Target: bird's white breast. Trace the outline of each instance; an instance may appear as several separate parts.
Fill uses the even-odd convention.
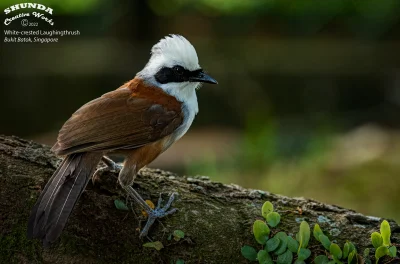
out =
[[[184,115],[183,123],[182,124],[174,133],[176,139],[174,140],[178,140],[180,138],[187,132],[191,125],[198,111],[198,105],[196,96],[195,96],[194,100],[190,102],[187,102],[182,104],[182,111]]]
[[[170,138],[166,143],[166,149],[172,144],[178,140],[187,132],[191,125],[195,117],[199,110],[198,105],[195,89],[198,86],[194,83],[188,83],[189,87],[186,87],[178,92],[173,93],[179,89],[174,90],[172,89],[167,92],[175,97],[179,101],[182,103],[183,122],[172,134]]]

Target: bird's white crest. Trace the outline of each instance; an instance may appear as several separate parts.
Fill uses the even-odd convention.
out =
[[[182,36],[178,35],[170,35],[162,39],[156,44],[152,47],[150,60],[146,65],[144,69],[138,73],[138,76],[143,77],[149,80],[153,76],[163,67],[172,67],[176,65],[179,65],[190,71],[196,70],[200,68],[196,51],[191,43],[187,39]]]
[[[192,44],[188,40],[182,36],[178,35],[171,35],[162,39],[156,44],[152,48],[151,53],[152,55],[149,63],[159,64],[163,64],[165,66],[169,66],[180,65],[187,69],[191,71],[200,68],[196,51]]]
[[[190,112],[194,113],[193,118],[198,111],[198,105],[195,91],[201,84],[198,82],[174,82],[162,84],[157,82],[154,76],[162,67],[171,67],[179,65],[190,71],[200,69],[200,67],[196,51],[192,44],[187,39],[180,35],[169,35],[162,39],[152,47],[150,60],[146,65],[143,70],[136,74],[138,76],[151,85],[157,86],[169,94],[176,97],[179,101],[183,102],[189,111]]]

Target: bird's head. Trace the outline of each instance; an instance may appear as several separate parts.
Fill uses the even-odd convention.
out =
[[[152,85],[159,87],[168,93],[176,96],[178,93],[193,93],[195,89],[200,87],[201,83],[206,83],[217,84],[217,81],[203,71],[199,64],[196,51],[191,43],[185,38],[179,35],[169,35],[161,40],[151,48],[151,57],[144,69],[137,74],[140,77],[146,82]]]

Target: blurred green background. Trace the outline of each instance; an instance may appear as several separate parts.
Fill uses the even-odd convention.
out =
[[[142,1],[64,0],[36,1],[54,9],[54,27],[40,23],[40,29],[79,30],[82,34],[77,37],[61,37],[59,43],[37,44],[1,43],[0,82],[1,86],[0,109],[1,116],[0,133],[19,136],[52,145],[55,141],[58,130],[74,111],[86,102],[120,86],[143,68],[148,59],[151,46],[164,36],[171,33],[182,34],[196,47],[201,65],[220,82],[218,86],[205,85],[198,93],[200,112],[188,134],[150,165],[188,175],[208,175],[214,180],[291,196],[304,196],[354,209],[365,214],[391,218],[400,222],[400,1],[396,0],[255,0],[251,1],[233,0],[158,0]],[[19,2],[12,0],[1,0],[0,10]],[[20,22],[14,22],[6,28],[2,23],[2,29],[21,29]],[[1,22],[6,17],[2,11]]]

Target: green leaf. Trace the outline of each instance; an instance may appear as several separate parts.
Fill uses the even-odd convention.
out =
[[[317,264],[327,264],[329,261],[328,257],[324,255],[320,255],[318,256],[314,259],[314,263]]]
[[[150,242],[143,244],[143,247],[147,247],[157,249],[155,250],[159,251],[163,248],[163,244],[159,241],[154,241],[156,242]]]
[[[302,221],[302,222],[300,225],[299,237],[300,241],[299,240],[300,246],[300,248],[305,248],[309,245],[308,244],[310,237],[310,229],[309,225],[306,221]]]
[[[277,260],[277,264],[291,264],[293,260],[293,253],[289,250],[288,250],[282,254],[278,256]]]
[[[369,257],[370,253],[370,249],[369,248],[365,248],[364,252],[363,253],[363,259],[364,257],[365,264],[371,264],[371,261]]]
[[[114,204],[117,209],[120,210],[129,211],[129,209],[126,204],[123,201],[119,200],[114,200]]]
[[[394,256],[395,258],[397,254],[397,250],[395,246],[391,246],[389,249],[389,256],[394,258]]]
[[[351,252],[355,250],[357,253],[357,251],[353,243],[349,241],[346,242],[349,244],[349,252]]]
[[[184,264],[184,261],[180,259],[179,258],[176,262],[176,264]]]
[[[356,250],[355,249],[349,253],[348,260],[348,264],[356,264],[358,262],[358,258]]]
[[[349,253],[350,246],[348,242],[347,241],[344,245],[343,250],[343,258],[346,259],[348,257]]]
[[[272,212],[268,213],[266,218],[268,225],[272,227],[276,227],[279,223],[281,218],[279,214],[276,212]]]
[[[179,230],[174,230],[173,234],[174,238],[175,241],[179,241],[180,239],[184,238],[185,235],[183,231]]]
[[[309,256],[310,258],[311,252],[309,249],[302,248],[301,247],[298,253],[298,259],[301,260],[306,260]]]
[[[277,237],[280,241],[278,248],[274,251],[274,254],[279,255],[283,254],[286,251],[287,247],[287,241],[288,241],[286,233],[282,232],[279,232],[274,236]]]
[[[278,239],[275,235],[274,237],[268,240],[266,244],[266,248],[268,252],[269,252],[273,251],[277,249],[280,243],[279,237]]]
[[[351,263],[350,256],[350,255],[353,251],[354,253],[353,255],[357,256],[357,252],[355,247],[353,243],[349,241],[346,241],[345,245],[344,243],[343,254],[343,259],[347,259],[345,258],[349,257],[349,262],[347,263]]]
[[[330,247],[329,251],[330,249],[330,254],[334,257],[338,258],[336,259],[341,259],[342,257],[342,251],[338,245],[334,243],[331,243]]]
[[[273,212],[274,208],[273,204],[271,202],[267,201],[263,204],[262,209],[262,216],[266,219],[267,219],[267,215],[271,212]]]
[[[319,239],[319,236],[323,234],[323,233],[319,225],[317,224],[314,225],[313,234],[314,236],[317,241],[321,241]]]
[[[257,254],[256,250],[253,247],[246,245],[241,248],[241,252],[242,256],[251,261],[256,261],[257,259]]]
[[[325,249],[330,250],[331,241],[330,241],[328,237],[324,235],[320,235],[320,237],[319,237],[321,242]]]
[[[267,242],[270,231],[270,230],[266,223],[260,220],[256,220],[253,225],[253,231],[256,241],[260,244],[264,244]]]
[[[380,247],[376,249],[375,253],[376,263],[378,263],[379,259],[380,258],[384,256],[389,254],[389,251],[387,247],[385,246],[380,246]]]
[[[391,231],[390,226],[388,222],[389,221],[384,220],[381,224],[380,228],[380,232],[383,240],[383,245],[385,246],[389,246],[391,245],[390,241]]]
[[[334,263],[339,264],[343,264],[339,259],[334,256],[332,256]]]
[[[273,264],[272,258],[271,257],[268,253],[268,252],[264,250],[260,250],[257,255],[257,258],[259,262],[259,264]]]
[[[334,260],[332,260],[327,263],[329,264],[336,264],[338,263]]]
[[[380,233],[376,232],[374,232],[371,234],[371,238],[372,246],[373,244],[374,248],[378,248],[378,247],[382,246],[383,242],[383,239]]]
[[[298,259],[293,263],[296,264],[307,264],[303,261]]]
[[[299,244],[296,240],[289,236],[287,238],[287,244],[289,245],[287,245],[290,251],[294,253],[296,253],[297,252],[299,248]]]
[[[369,248],[365,248],[364,253],[363,251],[363,256],[364,258],[368,258],[370,253],[370,249]]]

